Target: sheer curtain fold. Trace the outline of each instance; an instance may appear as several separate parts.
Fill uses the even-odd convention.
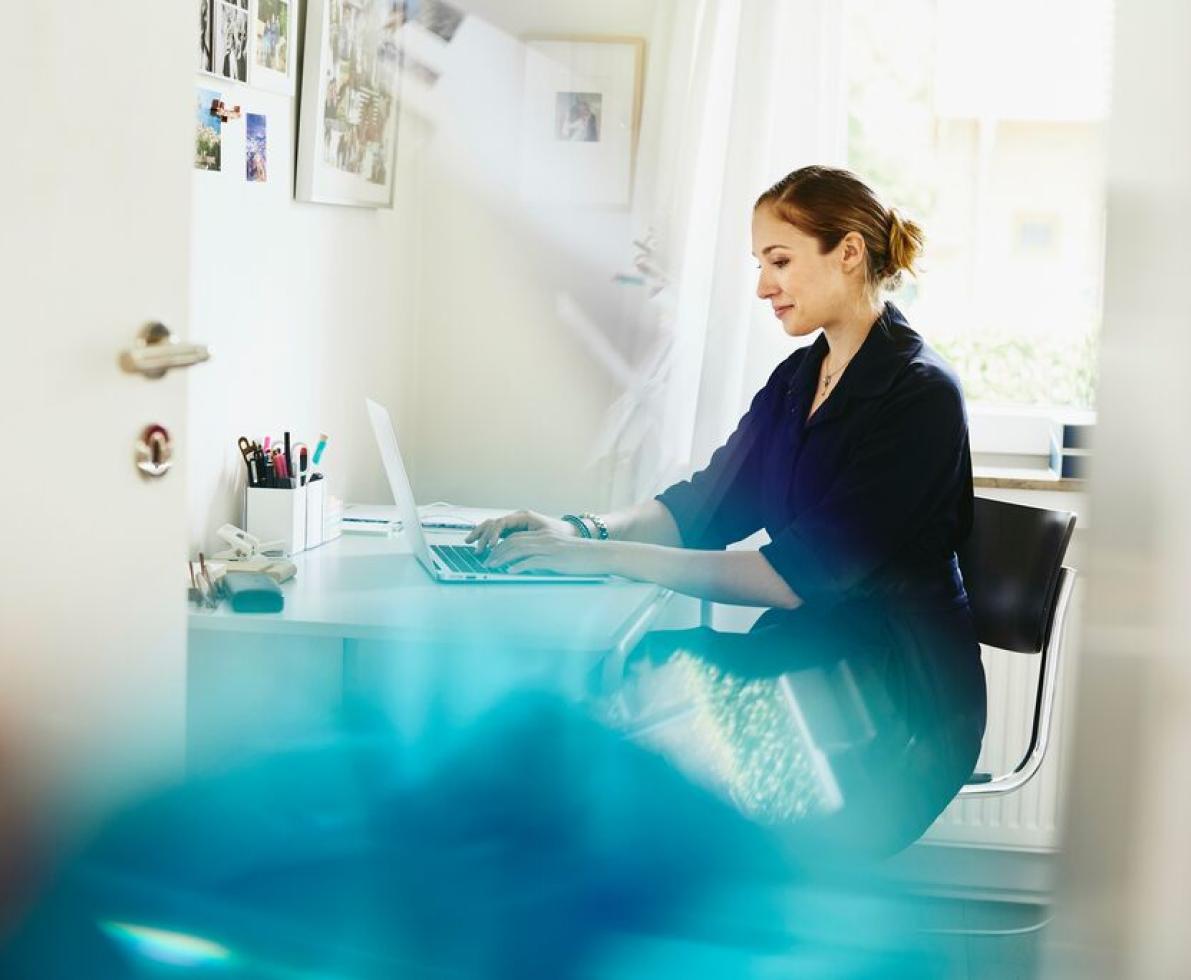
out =
[[[657,291],[642,307],[640,328],[656,338],[637,385],[616,406],[618,441],[612,493],[614,505],[641,498],[704,462],[734,424],[748,398],[782,354],[783,336],[754,294],[757,275],[750,242],[751,207],[759,192],[792,168],[811,162],[835,162],[842,154],[845,129],[842,98],[832,80],[841,76],[838,19],[830,0],[663,0],[658,6],[639,146],[634,216],[639,241],[649,241],[644,258],[656,276]]]

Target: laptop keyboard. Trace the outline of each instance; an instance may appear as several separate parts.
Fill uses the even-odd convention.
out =
[[[479,554],[473,547],[465,545],[431,545],[431,550],[438,559],[446,566],[453,571],[475,573],[498,573],[504,570],[504,566],[494,566],[490,567],[483,564]]]

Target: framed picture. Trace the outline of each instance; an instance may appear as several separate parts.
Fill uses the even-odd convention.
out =
[[[400,36],[406,13],[403,0],[309,0],[300,113],[296,199],[315,202],[370,207],[391,207],[393,202],[401,54]]]
[[[521,193],[526,200],[617,208],[629,206],[640,118],[645,44],[643,39],[627,37],[574,37],[532,36],[525,38],[525,65],[522,116]]]
[[[294,44],[297,15],[297,0],[253,0],[251,31],[250,84],[254,87],[289,95],[294,94],[296,77],[296,49]]]

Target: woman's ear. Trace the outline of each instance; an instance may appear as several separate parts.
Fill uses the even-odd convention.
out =
[[[847,233],[841,240],[839,247],[843,271],[849,273],[862,266],[866,256],[866,250],[863,238],[858,232],[853,231]]]

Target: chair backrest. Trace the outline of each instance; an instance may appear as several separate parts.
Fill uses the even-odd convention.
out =
[[[973,613],[978,640],[983,644],[1021,653],[1038,653],[1043,649],[1050,627],[1063,560],[1076,523],[1075,513],[1038,508],[976,497],[972,532],[957,552]]]

